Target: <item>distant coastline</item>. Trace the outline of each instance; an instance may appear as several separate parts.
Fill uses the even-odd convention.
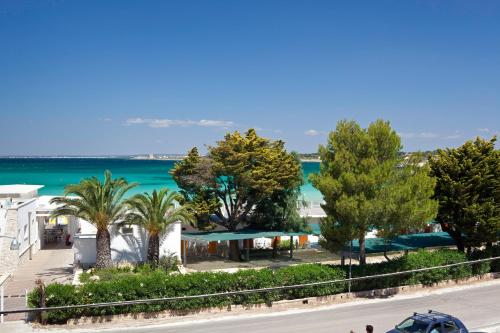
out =
[[[167,161],[179,161],[183,160],[187,156],[179,155],[120,155],[98,156],[69,156],[71,155],[65,156],[0,156],[0,159],[114,159],[137,160]],[[318,163],[322,161],[318,158],[299,157],[300,161],[304,162]]]

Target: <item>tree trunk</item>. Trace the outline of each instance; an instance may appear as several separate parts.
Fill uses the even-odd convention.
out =
[[[440,222],[441,227],[443,231],[447,232],[454,240],[456,244],[457,248],[457,250],[461,252],[465,252],[465,245],[461,233],[456,231],[451,228],[445,223]]]
[[[365,243],[365,236],[364,232],[360,235],[359,240],[359,264],[362,265],[366,264],[366,260]]]
[[[230,240],[229,243],[229,259],[235,261],[241,261],[241,257],[240,253],[239,244],[238,240]]]
[[[452,237],[455,240],[458,251],[463,252],[465,252],[465,246],[461,236],[455,236],[454,233],[449,233]]]
[[[148,241],[148,248],[147,259],[148,263],[155,267],[158,265],[159,259],[159,235],[150,235]]]
[[[276,237],[274,237],[272,243],[272,259],[277,258],[278,250],[278,238]]]
[[[96,268],[106,268],[112,266],[112,262],[110,244],[110,236],[109,232],[106,228],[105,230],[97,230],[96,239]]]

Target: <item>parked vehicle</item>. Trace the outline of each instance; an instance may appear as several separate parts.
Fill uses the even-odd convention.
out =
[[[450,315],[439,312],[433,310],[429,310],[428,313],[423,313],[423,314],[415,312],[413,316],[409,317],[394,327],[396,328],[386,333],[469,333],[468,329],[465,326],[459,319]]]

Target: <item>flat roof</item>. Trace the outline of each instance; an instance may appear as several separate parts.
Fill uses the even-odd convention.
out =
[[[58,207],[60,205],[52,204],[51,205],[50,200],[59,196],[54,196],[42,195],[44,196],[39,196],[37,202],[37,210],[42,211],[47,210],[45,211],[50,211]]]
[[[181,236],[182,240],[195,240],[208,242],[215,241],[220,241],[239,240],[261,238],[271,238],[281,236],[297,236],[309,234],[306,232],[294,232],[272,231],[266,231],[250,229],[241,229],[243,230],[231,231],[224,231],[202,232],[183,232]]]
[[[37,185],[17,184],[14,184],[10,185],[0,185],[0,195],[21,194],[25,194],[30,193],[44,187],[44,185]]]

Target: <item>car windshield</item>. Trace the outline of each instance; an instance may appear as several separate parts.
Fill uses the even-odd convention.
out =
[[[408,318],[400,324],[396,326],[396,329],[401,332],[408,333],[425,333],[428,326],[428,323],[421,321],[416,320],[412,318]]]

